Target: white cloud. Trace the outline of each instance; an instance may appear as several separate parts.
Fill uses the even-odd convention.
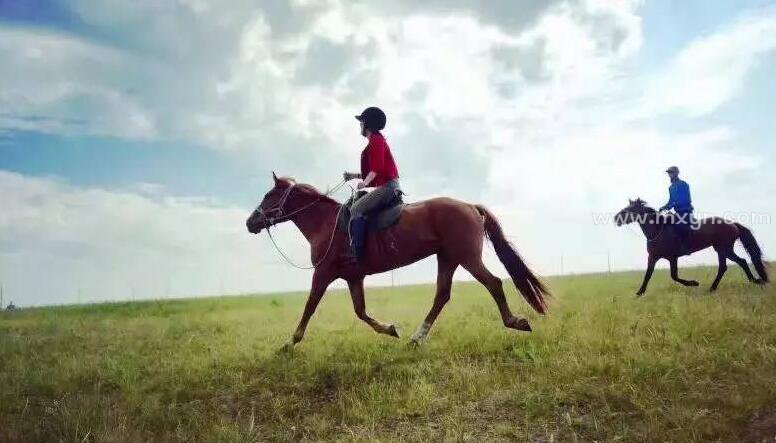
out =
[[[628,197],[640,195],[656,203],[664,198],[663,168],[678,163],[689,175],[699,203],[711,192],[728,206],[770,211],[776,208],[742,196],[743,184],[723,191],[720,178],[728,174],[759,176],[762,159],[740,147],[738,129],[722,123],[664,127],[660,115],[684,117],[707,115],[735,98],[762,56],[776,47],[774,10],[751,13],[681,49],[667,66],[643,67],[635,59],[649,35],[642,27],[638,1],[482,2],[395,2],[369,5],[344,1],[260,3],[235,1],[226,6],[199,0],[175,3],[80,0],[72,4],[79,15],[123,44],[116,46],[46,31],[0,27],[0,52],[15,69],[0,72],[0,100],[8,111],[0,114],[0,129],[21,128],[70,133],[80,131],[130,138],[174,139],[225,151],[255,164],[261,175],[272,168],[311,183],[331,183],[344,167],[357,165],[357,148],[363,144],[351,115],[367,105],[377,103],[389,111],[388,135],[399,162],[403,183],[414,199],[445,193],[498,206],[510,231],[519,237],[528,257],[546,271],[554,271],[560,239],[581,249],[618,239],[610,247],[640,260],[640,242],[632,249],[620,249],[621,232],[593,228],[572,239],[556,233],[589,222],[589,212],[617,210]],[[165,198],[165,190],[149,183],[124,192],[78,189],[43,180],[4,175],[5,189],[20,196],[4,217],[8,242],[25,247],[3,258],[8,263],[48,262],[66,282],[69,268],[106,288],[127,276],[110,277],[109,263],[128,263],[135,281],[153,263],[150,281],[164,281],[166,274],[195,275],[184,287],[191,292],[213,292],[225,268],[236,276],[226,290],[273,289],[292,280],[284,277],[264,280],[250,267],[275,254],[266,240],[243,239],[245,211],[197,201]],[[302,262],[306,255],[300,236],[284,226],[280,240]],[[60,224],[61,231],[50,232],[40,220]],[[83,259],[66,256],[68,250],[86,251]],[[428,269],[406,271],[422,280]],[[46,232],[45,240],[37,241],[34,233]],[[176,272],[173,262],[190,270]]]
[[[736,97],[744,87],[747,75],[760,63],[765,54],[776,50],[776,8],[767,8],[746,14],[718,32],[696,39],[676,55],[671,64],[654,79],[646,90],[645,99],[648,110],[655,112],[671,112],[694,116],[709,114]]]
[[[122,76],[125,67],[140,62],[132,55],[76,37],[46,30],[19,28],[0,25],[0,52],[5,68],[0,71],[0,105],[4,109],[0,116],[0,126],[6,129],[17,129],[59,133],[83,133],[142,139],[154,137],[156,129],[151,118],[135,97],[123,90],[121,85],[112,84],[114,78]]]
[[[0,281],[4,284],[7,296],[22,305],[78,301],[96,301],[138,297],[155,297],[279,290],[297,288],[300,276],[306,281],[307,272],[295,271],[277,262],[266,239],[248,235],[244,224],[250,210],[219,205],[205,199],[173,198],[160,195],[144,195],[128,191],[75,187],[54,179],[36,178],[0,171],[0,193],[3,197],[3,209],[0,213]],[[306,250],[299,242],[299,236],[289,226],[279,230],[278,241],[285,245],[293,245],[288,253],[302,261],[306,259]]]

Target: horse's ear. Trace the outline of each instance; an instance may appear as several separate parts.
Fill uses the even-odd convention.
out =
[[[633,205],[634,204],[634,200],[630,199],[629,200],[629,205]]]
[[[272,176],[275,183],[279,182],[278,181],[278,178],[275,173],[276,172],[272,171]]]

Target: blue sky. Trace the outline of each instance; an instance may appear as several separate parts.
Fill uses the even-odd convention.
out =
[[[614,212],[636,194],[660,205],[666,194],[665,166],[679,163],[692,187],[700,211],[774,213],[773,133],[776,63],[776,6],[774,2],[579,1],[410,2],[282,1],[36,1],[4,0],[0,4],[0,180],[4,210],[0,220],[0,282],[19,305],[151,297],[305,289],[309,274],[283,267],[267,240],[245,234],[243,220],[269,185],[272,169],[323,188],[336,183],[342,170],[355,168],[363,142],[351,115],[371,104],[381,105],[390,115],[386,133],[399,163],[403,183],[412,200],[443,194],[488,204],[496,210],[523,254],[543,273],[558,273],[561,254],[566,272],[601,270],[609,253],[618,268],[637,268],[643,261],[643,243],[634,232],[592,224],[590,212]],[[307,258],[304,241],[291,225],[278,228],[281,243],[300,262]],[[433,260],[398,272],[398,282],[433,281]],[[773,224],[753,226],[767,253],[776,236]],[[702,255],[687,262],[711,261],[711,255]],[[370,283],[386,282],[387,276],[375,276]]]

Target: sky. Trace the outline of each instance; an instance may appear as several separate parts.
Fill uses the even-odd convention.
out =
[[[444,195],[490,206],[521,253],[542,275],[644,268],[645,241],[638,228],[595,222],[593,214],[615,213],[638,195],[658,207],[667,201],[666,166],[678,165],[691,187],[696,210],[704,213],[776,215],[776,133],[776,1],[505,0],[483,1],[210,0],[0,0],[0,280],[6,300],[21,306],[136,299],[299,290],[308,289],[311,273],[285,265],[265,235],[248,235],[244,221],[270,186],[272,170],[323,189],[338,184],[343,170],[356,170],[364,143],[353,115],[374,104],[389,115],[385,133],[396,159],[408,201]],[[370,277],[366,284],[379,285],[435,281],[435,262],[431,258],[393,273]],[[276,227],[277,243],[296,261],[309,265],[309,252],[303,237],[291,223]],[[751,225],[767,256],[776,246],[776,226],[763,219]],[[716,255],[707,251],[681,263],[713,263]],[[499,276],[506,273],[488,248],[485,261]],[[461,269],[457,279],[471,278]]]

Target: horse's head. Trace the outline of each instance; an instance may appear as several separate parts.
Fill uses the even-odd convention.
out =
[[[624,208],[614,216],[614,220],[617,226],[620,226],[634,222],[642,222],[647,216],[655,213],[655,210],[648,206],[644,200],[638,198],[634,200],[629,200],[629,205]]]
[[[282,216],[287,212],[286,204],[293,188],[296,184],[292,178],[278,178],[273,171],[274,186],[264,196],[262,200],[246,221],[246,225],[249,232],[255,234],[260,233],[262,229],[267,228],[275,224],[288,220],[288,218]]]

